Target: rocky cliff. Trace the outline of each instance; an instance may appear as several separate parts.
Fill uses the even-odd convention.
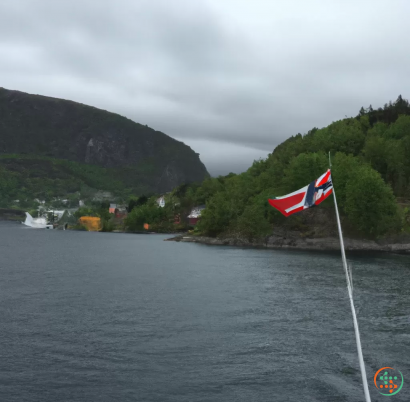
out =
[[[180,184],[187,182],[201,181],[208,176],[208,172],[196,153],[188,146],[160,132],[119,115],[71,101],[36,95],[0,88],[0,154],[27,154],[62,159],[109,168],[136,168],[146,170],[146,174],[152,184],[152,190],[159,192],[167,191]]]

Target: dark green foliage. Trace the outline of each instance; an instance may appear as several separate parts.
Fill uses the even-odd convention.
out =
[[[107,222],[107,223],[110,222],[113,214],[109,214],[109,207],[110,203],[106,201],[104,201],[100,203],[98,202],[94,202],[93,205],[96,216],[100,217],[103,224]]]
[[[208,235],[215,236],[227,231],[229,226],[233,222],[235,222],[238,215],[238,211],[235,205],[235,200],[229,197],[227,193],[221,191],[212,196],[206,204],[206,208],[203,212],[202,210],[201,219],[198,224],[198,229],[202,232]]]
[[[272,228],[266,219],[265,214],[265,210],[263,206],[256,204],[252,203],[246,207],[242,214],[238,217],[235,228],[237,234],[240,238],[244,238],[250,241],[257,240],[271,233]]]
[[[115,229],[115,225],[112,219],[106,220],[107,219],[103,219],[102,222],[101,232],[111,232]]]
[[[323,153],[302,153],[291,160],[288,166],[285,170],[283,181],[284,188],[286,192],[291,192],[305,186],[311,182],[311,181],[316,179],[328,169],[328,157]]]
[[[345,211],[350,222],[354,222],[355,226],[364,233],[371,236],[376,236],[390,232],[397,232],[400,228],[401,221],[395,198],[391,189],[384,182],[379,173],[368,166],[363,166],[358,169],[352,175],[346,186],[345,199]]]
[[[198,155],[188,146],[164,134],[119,115],[71,101],[23,93],[0,88],[0,154],[32,155],[26,158],[24,168],[30,171],[30,179],[44,179],[43,170],[47,169],[51,174],[50,179],[53,179],[53,169],[49,169],[39,162],[42,158],[50,158],[57,169],[55,180],[65,172],[64,182],[54,182],[53,187],[59,187],[60,192],[78,191],[78,179],[84,182],[91,181],[93,188],[118,192],[124,191],[124,187],[134,189],[127,195],[169,191],[177,184],[200,181],[209,176]],[[7,183],[2,183],[7,187],[14,186],[12,179]],[[57,161],[66,160],[66,165]]]
[[[394,103],[390,102],[387,104],[385,104],[383,108],[373,109],[371,105],[366,109],[362,108],[358,116],[355,118],[359,120],[362,115],[366,115],[369,119],[370,126],[372,126],[378,122],[382,122],[388,124],[395,122],[400,115],[410,115],[410,105],[408,101],[404,99],[400,95]]]
[[[70,226],[71,231],[72,230],[83,231],[88,231],[88,230],[86,226],[79,223],[75,223],[77,224]]]
[[[378,123],[369,131],[364,149],[364,155],[366,160],[370,162],[371,166],[381,174],[383,179],[391,185],[394,191],[397,196],[410,196],[410,116],[400,116],[396,121],[388,126],[386,124]]]
[[[409,207],[405,207],[403,210],[403,231],[410,232],[410,205]]]
[[[316,131],[313,135],[312,139],[308,145],[308,151],[313,152],[321,151],[326,153],[330,151],[332,153],[339,152],[343,152],[347,154],[351,154],[358,155],[363,147],[365,140],[365,134],[363,131],[363,126],[360,121],[353,119],[347,119],[339,121],[333,123],[327,127]]]
[[[320,205],[320,214],[315,209],[286,218],[268,204],[268,198],[284,195],[305,186],[325,172],[328,167],[328,151],[332,153],[332,176],[342,217],[350,231],[373,238],[410,229],[409,201],[405,199],[410,196],[410,108],[407,102],[401,98],[379,110],[362,108],[357,117],[338,121],[322,129],[314,128],[305,135],[298,134],[278,146],[266,160],[255,161],[247,171],[241,174],[230,174],[224,177],[208,178],[200,184],[193,183],[180,185],[167,195],[165,208],[159,208],[155,201],[156,197],[133,197],[129,202],[129,214],[125,222],[129,231],[142,231],[144,223],[150,224],[150,230],[163,232],[188,229],[186,217],[194,206],[207,204],[195,229],[196,233],[214,236],[225,236],[250,240],[262,240],[276,227],[299,231],[304,236],[311,236],[313,232],[325,237],[336,228],[326,228],[334,222],[333,199],[330,198]],[[13,187],[17,176],[9,174],[2,184],[5,189]],[[182,216],[182,223],[178,226],[174,222],[176,214]],[[305,220],[307,216],[311,217],[309,222]],[[317,217],[322,221],[315,223]],[[399,196],[402,202],[397,202]]]
[[[107,168],[70,161],[32,155],[1,155],[0,160],[0,206],[9,207],[15,198],[24,203],[28,199],[28,206],[32,206],[35,198],[50,201],[55,197],[67,198],[74,206],[78,205],[78,199],[91,198],[97,190],[104,190],[112,193],[113,197],[128,198],[130,194],[138,194],[151,192],[153,188],[150,182],[150,176],[146,176],[141,167],[135,168]]]
[[[172,218],[172,214],[169,207],[167,208],[161,208],[155,203],[155,199],[151,199],[150,201],[144,204],[137,207],[134,207],[125,220],[125,224],[129,231],[139,231],[144,230],[144,224],[147,223],[150,225],[158,225],[164,221],[168,222]]]
[[[85,206],[80,208],[74,213],[74,217],[78,219],[84,216],[90,216],[97,217],[97,211],[94,209],[96,208],[86,207]]]
[[[351,155],[347,155],[343,153],[338,152],[334,157],[332,163],[332,178],[334,186],[337,196],[338,205],[341,210],[344,211],[346,200],[346,187],[359,168],[362,166],[363,162],[358,158]]]
[[[133,207],[138,207],[143,205],[147,203],[148,202],[148,198],[144,195],[140,196],[142,197],[134,197],[129,200],[128,207],[128,213],[129,213],[135,208]]]
[[[314,128],[305,135],[299,134],[290,138],[275,148],[266,160],[255,161],[248,171],[239,175],[231,175],[218,179],[221,186],[213,179],[204,182],[202,186],[184,190],[184,196],[189,195],[189,199],[206,201],[206,208],[196,229],[201,233],[213,236],[222,235],[235,235],[250,239],[261,238],[274,226],[284,226],[293,229],[309,231],[309,227],[304,223],[302,213],[286,219],[267,204],[268,198],[283,195],[299,189],[319,177],[328,167],[328,151],[332,154],[332,175],[342,216],[346,219],[349,227],[367,236],[374,237],[409,229],[408,212],[401,214],[395,197],[410,197],[410,107],[408,102],[400,97],[395,103],[390,103],[382,109],[362,108],[357,117],[338,121],[322,129]],[[333,199],[329,198],[320,207],[324,212],[333,205]],[[328,211],[329,217],[334,216],[334,211]]]
[[[93,202],[88,206],[84,206],[79,208],[74,214],[75,218],[78,219],[83,216],[87,216],[100,217],[102,222],[107,222],[111,220],[112,216],[109,212],[109,202],[104,201],[102,202]]]
[[[216,178],[210,178],[203,181],[200,187],[193,187],[189,189],[187,195],[192,198],[193,204],[204,204],[206,200],[210,198],[214,194],[223,189],[224,185],[224,179],[222,178],[214,179]]]

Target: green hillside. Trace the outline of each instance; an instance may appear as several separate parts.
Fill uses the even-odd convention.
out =
[[[166,192],[183,183],[201,181],[209,175],[198,154],[185,144],[149,127],[132,121],[122,116],[75,102],[9,90],[0,87],[0,150],[3,188],[2,198],[32,196],[36,191],[42,193],[68,193],[84,184],[100,190],[118,191],[131,190],[137,194],[144,192]],[[8,182],[18,183],[24,190],[18,189],[12,190]]]
[[[83,164],[77,162],[31,155],[0,155],[0,207],[8,207],[14,204],[18,206],[32,206],[35,198],[49,201],[55,198],[65,198],[72,199],[77,206],[79,199],[87,200],[92,198],[99,189],[110,192],[115,198],[127,199],[130,195],[147,194],[153,193],[151,178],[157,168],[154,163],[149,161],[137,167],[111,168],[104,168],[99,166]],[[19,199],[19,203],[12,202]]]
[[[286,218],[268,204],[268,198],[288,194],[306,185],[316,179],[328,169],[328,151],[332,156],[332,175],[345,232],[350,235],[373,238],[410,231],[410,104],[400,96],[396,101],[374,110],[371,106],[367,109],[362,108],[357,116],[337,121],[324,128],[314,128],[304,135],[298,134],[281,143],[265,160],[255,161],[247,171],[239,175],[231,174],[225,177],[207,179],[200,185],[183,186],[174,190],[173,195],[178,198],[181,206],[191,206],[206,203],[206,208],[196,229],[198,233],[211,236],[235,236],[250,239],[262,238],[278,228],[298,231],[304,236],[321,237],[335,234],[333,199],[329,197],[321,206]]]

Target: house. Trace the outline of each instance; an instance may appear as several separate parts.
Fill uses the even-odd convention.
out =
[[[159,197],[156,201],[158,205],[158,206],[163,207],[165,206],[165,196],[163,195],[160,197]]]
[[[115,214],[117,207],[117,205],[112,203],[111,202],[109,209],[109,213],[111,213]]]
[[[66,211],[67,210],[47,210],[46,213],[48,214],[52,214],[52,219],[53,223],[55,220],[56,222],[59,221]]]
[[[201,215],[201,211],[205,209],[205,205],[199,205],[201,206],[197,206],[192,209],[190,215],[188,215],[189,223],[189,225],[193,225],[192,226],[196,225],[199,220]]]
[[[97,217],[84,216],[79,218],[79,223],[87,228],[88,231],[100,231],[101,229],[101,219],[98,217]]]
[[[115,209],[115,217],[118,218],[123,218],[127,216],[127,210],[126,206],[122,206],[118,205],[117,206]]]

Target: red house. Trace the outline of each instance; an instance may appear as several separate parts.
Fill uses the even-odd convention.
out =
[[[118,218],[125,218],[123,217],[127,216],[127,211],[125,207],[126,206],[117,206],[115,209],[115,217]]]
[[[205,209],[205,205],[200,205],[202,206],[197,206],[192,209],[190,215],[188,215],[189,223],[189,225],[195,226],[199,220],[201,215],[201,211]]]

